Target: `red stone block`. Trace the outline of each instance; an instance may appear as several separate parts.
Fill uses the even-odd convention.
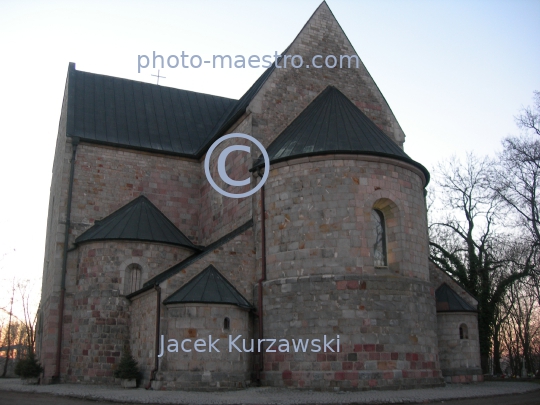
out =
[[[325,362],[326,360],[326,356],[327,358],[326,354],[322,354],[318,353],[317,356],[317,361],[320,362]]]
[[[345,373],[345,379],[350,381],[354,380],[358,380],[358,373],[356,372],[350,372],[350,371]]]
[[[362,362],[355,362],[354,365],[354,369],[357,370],[363,370],[364,368],[364,363]]]
[[[355,344],[354,347],[354,352],[362,352],[363,350],[363,345],[361,344]]]
[[[292,378],[292,372],[290,370],[286,370],[282,372],[282,379],[285,380],[291,380]]]
[[[342,365],[342,370],[352,370],[353,368],[353,363],[351,362],[343,362]]]
[[[347,281],[337,281],[336,286],[337,284],[337,289],[340,290],[345,290],[347,287]]]
[[[363,350],[367,352],[374,352],[376,349],[376,345],[372,344],[367,344],[363,345]]]
[[[369,386],[372,387],[378,386],[377,385],[377,380],[373,379],[371,380],[369,380]]]
[[[358,289],[359,285],[358,281],[356,280],[347,281],[347,285],[346,283],[347,289]]]
[[[380,353],[376,353],[373,352],[369,353],[369,360],[380,360]]]
[[[344,380],[345,378],[345,373],[343,372],[335,372],[334,375],[334,379],[337,380]]]

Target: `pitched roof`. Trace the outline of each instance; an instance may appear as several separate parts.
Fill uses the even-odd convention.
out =
[[[164,304],[183,303],[201,303],[224,304],[229,304],[236,305],[243,308],[250,309],[253,307],[222,274],[212,265],[210,265],[200,273],[181,287],[164,301]]]
[[[70,63],[68,74],[68,97],[67,136],[78,137],[87,141],[174,154],[192,157],[209,141],[214,128],[224,114],[237,104],[236,100],[125,79],[74,70],[76,64]]]
[[[99,240],[131,240],[163,243],[181,246],[196,250],[200,250],[153,204],[144,196],[141,195],[102,220],[98,221],[90,228],[78,237],[75,241],[77,243]]]
[[[268,147],[267,150],[271,164],[299,157],[327,154],[359,154],[389,157],[407,162],[416,166],[429,178],[429,172],[420,164],[413,160],[393,141],[339,90],[333,86],[328,86],[318,95]],[[264,161],[260,157],[253,167],[264,166]]]
[[[435,292],[436,300],[436,308],[437,312],[478,312],[475,308],[464,300],[447,284],[443,283]]]

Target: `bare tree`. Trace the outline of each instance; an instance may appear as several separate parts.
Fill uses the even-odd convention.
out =
[[[13,309],[13,305],[15,294],[15,280],[13,279],[12,283],[9,314],[9,319],[7,328],[6,351],[6,355],[2,374],[0,377],[3,378],[6,376],[11,349],[12,341],[12,332],[11,334],[12,327]]]
[[[503,299],[508,288],[518,280],[528,275],[528,270],[506,266],[508,252],[512,250],[511,235],[505,234],[496,226],[501,220],[501,200],[496,198],[490,186],[490,175],[494,164],[487,158],[481,159],[469,153],[464,164],[455,158],[440,166],[436,172],[438,190],[442,193],[439,210],[431,213],[432,218],[430,226],[430,259],[451,276],[465,286],[478,300],[479,333],[482,369],[487,374],[494,330],[498,314],[497,309]]]
[[[26,341],[26,345],[28,348],[28,350],[35,351],[35,336],[37,317],[37,310],[34,315],[32,315],[31,298],[32,288],[33,286],[30,280],[22,280],[17,283],[17,288],[19,295],[24,316],[23,323],[24,321],[24,329]]]

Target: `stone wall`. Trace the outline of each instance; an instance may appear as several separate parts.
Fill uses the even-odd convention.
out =
[[[131,313],[130,332],[129,340],[132,354],[138,362],[139,369],[142,374],[142,385],[146,386],[149,382],[154,365],[155,357],[156,314],[157,306],[157,291],[153,289],[143,293],[132,299],[130,310]],[[162,310],[165,307],[161,306]]]
[[[81,143],[78,148],[74,180],[72,218],[72,241],[99,220],[104,218],[142,194],[144,195],[195,244],[199,244],[199,219],[201,175],[199,162],[172,156],[152,154],[144,152],[93,144]]]
[[[333,55],[337,56],[338,64],[336,68],[292,68],[289,61],[287,68],[276,68],[247,109],[253,113],[253,134],[267,147],[316,96],[329,85],[334,85],[341,91],[393,140],[402,148],[406,137],[386,101],[361,60],[357,69],[355,61],[351,64],[354,68],[339,68],[339,55],[357,55],[355,50],[325,2],[323,2],[286,51],[286,55],[301,55],[305,65],[310,65],[314,55]]]
[[[299,159],[274,165],[265,187],[267,217],[266,226],[268,279],[319,274],[392,274],[428,280],[428,247],[426,214],[423,194],[424,178],[411,166],[384,158],[358,156],[326,155],[324,156]],[[374,207],[383,211],[387,224],[388,268],[375,269],[371,251],[374,241],[371,214]]]
[[[179,342],[178,352],[165,352],[160,362],[160,370],[157,377],[159,386],[163,389],[243,388],[251,382],[252,359],[253,353],[239,353],[235,350],[230,352],[228,348],[228,339],[230,334],[234,338],[239,335],[243,335],[238,342],[243,338],[247,340],[252,337],[251,322],[249,312],[232,305],[186,304],[172,304],[167,306],[162,328],[166,345],[173,344],[169,339],[174,339]],[[194,342],[199,339],[206,341],[205,352],[198,352],[194,350]],[[213,341],[220,339],[214,346],[221,352],[208,351],[209,335]],[[184,347],[192,352],[184,352],[179,345],[186,339],[191,339]],[[224,320],[227,316],[231,324],[229,330],[224,329]],[[248,342],[246,348],[251,347]]]
[[[72,149],[72,139],[66,137],[66,131],[68,99],[67,91],[69,82],[69,74],[68,76],[63,99],[53,165],[50,191],[42,282],[40,318],[42,325],[42,332],[37,336],[36,341],[37,356],[44,368],[44,382],[50,382],[56,371],[56,360],[60,291],[62,272],[62,265],[66,220],[67,195]]]
[[[481,368],[478,323],[478,314],[471,312],[437,312],[437,329],[440,363],[443,376],[447,382],[455,383],[476,382],[483,381],[483,376]],[[448,284],[459,296],[476,309],[478,301],[459,284],[430,261],[429,266],[431,283],[435,290],[443,283]],[[467,339],[460,339],[459,327],[464,323],[467,327]]]
[[[126,269],[130,264],[135,263],[142,267],[139,289],[145,281],[192,254],[191,250],[180,247],[148,243],[121,241],[98,241],[82,244],[70,257],[69,276],[67,280],[68,292],[66,296],[66,308],[64,314],[65,345],[63,351],[63,366],[66,373],[65,380],[93,383],[110,383],[114,382],[113,369],[118,364],[124,346],[129,340],[129,322],[130,314],[129,301],[123,297],[132,292],[126,284],[128,276]]]
[[[317,389],[394,389],[435,386],[442,383],[437,354],[437,339],[434,328],[436,320],[433,304],[433,291],[427,282],[398,276],[354,275],[336,275],[328,274],[286,278],[270,281],[264,283],[264,294],[265,338],[306,339],[321,339],[327,334],[327,340],[340,338],[339,352],[336,339],[331,346],[334,351],[297,353],[265,353],[264,385]]]
[[[323,389],[337,387],[342,389],[397,388],[440,385],[442,381],[437,353],[436,319],[434,301],[434,290],[429,282],[427,229],[425,205],[423,196],[424,178],[416,168],[389,159],[358,156],[326,156],[294,160],[273,166],[266,188],[267,280],[264,291],[264,338],[311,339],[340,335],[340,353],[265,353],[264,383],[268,385]],[[372,250],[374,242],[371,212],[375,207],[383,212],[387,228],[388,266],[380,268],[374,266]]]
[[[205,155],[202,160],[200,166],[201,176],[204,180],[201,186],[201,201],[200,220],[201,244],[208,245],[247,222],[252,216],[252,197],[240,198],[231,198],[224,196],[212,188],[205,175],[204,165]],[[237,181],[249,178],[251,184],[241,187],[229,186],[219,177],[217,166],[218,158],[224,149],[232,145],[243,145],[253,147],[250,141],[239,138],[223,141],[212,153],[209,166],[210,172],[216,184],[225,191],[236,194],[242,193],[250,190],[255,180],[248,170],[252,167],[252,155],[259,152],[246,153],[238,151],[230,153],[225,164],[226,170],[230,178]],[[251,118],[250,116],[231,128],[228,132],[251,134]]]
[[[254,237],[252,228],[248,228],[245,232],[203,256],[179,272],[160,284],[163,290],[163,298],[164,300],[192,278],[198,274],[211,264],[227,278],[235,287],[248,301],[253,302],[252,287],[256,280],[254,271],[255,263]]]
[[[483,381],[483,374],[481,369],[479,339],[477,313],[441,312],[437,314],[437,330],[440,362],[443,375],[447,382],[459,383]],[[466,332],[462,340],[460,337],[460,331],[459,329],[461,325],[466,325]]]

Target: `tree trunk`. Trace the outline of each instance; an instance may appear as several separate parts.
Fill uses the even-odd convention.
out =
[[[500,329],[498,326],[494,332],[493,345],[493,370],[494,374],[503,374],[501,367],[500,361],[501,359],[501,343],[499,337]]]
[[[10,357],[11,345],[11,328],[12,314],[13,300],[13,296],[11,299],[11,304],[10,309],[8,326],[7,331],[7,341],[6,356],[3,371],[1,378],[4,378],[6,375],[8,366],[8,362]]]

